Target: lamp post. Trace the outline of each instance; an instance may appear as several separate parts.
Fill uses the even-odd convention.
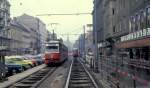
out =
[[[94,59],[95,57],[94,62],[94,67],[95,69],[94,70],[97,74],[98,72],[98,45],[97,32],[97,22],[95,22],[97,18],[95,14],[97,13],[97,9],[95,7],[94,10],[93,16],[94,18],[93,17],[94,23],[93,31],[94,43],[93,41],[94,45]],[[94,0],[94,4],[96,4],[96,1]]]

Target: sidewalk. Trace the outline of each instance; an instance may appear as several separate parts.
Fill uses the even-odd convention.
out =
[[[15,75],[8,77],[8,80],[1,83],[0,84],[0,88],[4,88],[8,87],[13,84],[19,81],[20,80],[21,80],[34,73],[45,67],[45,64],[38,66],[28,70],[21,73],[19,73]]]
[[[102,79],[101,74],[99,73],[92,72],[94,71],[91,69],[89,64],[88,63],[84,63],[86,62],[81,58],[80,59],[88,69],[90,72],[92,76],[93,74],[94,79],[96,80],[100,87],[101,86],[103,88],[111,88],[110,84],[107,82],[103,80]]]

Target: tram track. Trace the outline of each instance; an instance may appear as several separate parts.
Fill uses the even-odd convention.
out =
[[[85,67],[79,60],[80,59],[75,58],[72,62],[69,70],[68,77],[66,83],[65,88],[99,88],[94,79],[89,72]]]
[[[32,74],[25,78],[13,84],[6,88],[36,88],[41,84],[42,84],[43,81],[47,79],[47,77],[49,77],[52,73],[56,71],[57,67],[46,67],[42,69],[37,72]]]

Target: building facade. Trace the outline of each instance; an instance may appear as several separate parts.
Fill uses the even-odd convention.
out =
[[[95,31],[96,30],[101,29],[102,26],[103,28],[103,34],[102,36],[99,32],[98,40],[103,38],[104,43],[99,45],[101,48],[99,51],[100,53],[103,48],[103,51],[100,58],[101,63],[100,64],[101,67],[99,68],[101,72],[103,81],[106,81],[110,86],[111,84],[111,88],[143,88],[147,88],[150,86],[149,83],[150,82],[149,77],[150,73],[149,72],[149,67],[148,63],[150,62],[150,38],[149,40],[150,32],[149,26],[150,10],[150,1],[148,0],[94,0],[93,23]],[[99,14],[98,11],[103,11]],[[103,8],[98,8],[98,7],[102,7]],[[100,23],[102,22],[103,24]]]
[[[15,17],[11,22],[10,24],[10,28],[9,32],[11,36],[11,46],[10,44],[11,55],[21,55],[28,54],[32,54],[31,47],[31,41],[32,41],[30,36],[31,34],[30,35],[31,31],[30,28],[29,28],[23,24],[19,22]]]
[[[45,49],[45,45],[44,45],[46,41],[47,37],[46,25],[39,19],[35,17],[27,15],[28,14],[24,14],[21,16],[17,17],[18,20],[25,25],[30,28],[31,32],[31,40],[32,38],[31,46],[33,50],[34,54],[40,53],[44,53]]]
[[[0,56],[3,55],[8,55],[9,53],[9,49],[10,51],[9,47],[10,45],[9,46],[10,42],[10,36],[8,32],[9,28],[10,16],[10,5],[8,1],[6,0],[0,0]]]

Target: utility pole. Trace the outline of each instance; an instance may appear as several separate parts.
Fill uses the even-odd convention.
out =
[[[98,69],[98,45],[97,32],[97,22],[95,22],[96,27],[95,25],[93,32],[94,36],[93,34],[94,40],[94,64],[95,72],[98,73],[99,72]],[[94,20],[98,19],[97,18],[96,15],[92,14],[94,15]],[[95,14],[97,12],[96,8],[95,10]],[[96,2],[93,3],[96,4]]]
[[[85,28],[86,30],[85,26],[86,25],[83,26],[84,32],[83,36],[84,34],[84,43],[83,47],[84,51],[84,59],[86,63],[86,55],[85,42]]]
[[[95,56],[94,54],[95,58],[95,72],[99,73],[98,72],[98,55],[99,57],[98,52],[98,44],[97,35],[97,31],[95,29],[94,33],[95,41]]]
[[[80,37],[78,41],[78,48],[80,57],[81,55],[81,51],[80,48],[81,50],[80,45]]]
[[[54,30],[53,28],[53,41],[55,36]]]
[[[71,50],[70,48],[72,48],[70,46],[69,35],[68,33],[67,36],[67,41],[68,49]]]

